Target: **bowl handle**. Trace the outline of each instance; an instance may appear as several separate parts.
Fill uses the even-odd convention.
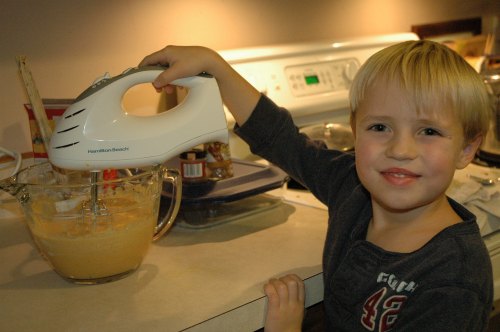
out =
[[[153,237],[153,241],[155,241],[162,237],[172,226],[175,220],[179,210],[182,196],[182,178],[178,170],[174,169],[165,169],[163,180],[166,181],[171,182],[173,190],[172,195],[172,201],[168,210],[165,216],[164,215],[155,228],[155,232]]]

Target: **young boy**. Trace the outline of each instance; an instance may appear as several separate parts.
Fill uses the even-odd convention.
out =
[[[162,64],[170,66],[153,83],[156,88],[172,92],[168,83],[177,78],[207,72],[217,79],[223,100],[237,121],[237,133],[248,142],[253,152],[278,165],[303,184],[320,200],[328,206],[329,222],[323,257],[326,323],[328,331],[485,331],[492,304],[492,266],[473,215],[445,194],[456,170],[466,167],[472,160],[488,128],[490,111],[487,92],[478,74],[458,55],[444,46],[430,41],[410,41],[389,47],[372,56],[360,69],[351,87],[351,124],[355,139],[355,155],[331,150],[299,133],[289,113],[259,93],[239,75],[215,52],[201,47],[168,47],[146,57],[140,65]],[[264,288],[270,302],[265,325],[267,331],[299,331],[303,315],[304,290],[302,281],[294,274],[272,280]]]

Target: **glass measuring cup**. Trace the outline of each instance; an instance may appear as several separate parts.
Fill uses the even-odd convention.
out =
[[[39,250],[58,274],[71,282],[85,284],[93,284],[111,281],[124,277],[139,267],[152,241],[158,239],[172,226],[178,211],[181,199],[181,178],[176,170],[168,169],[160,165],[142,168],[113,170],[112,176],[102,176],[102,171],[97,182],[92,183],[90,172],[59,170],[48,163],[42,163],[23,169],[11,178],[0,183],[0,188],[15,196],[20,203],[25,215],[28,227]],[[169,187],[171,200],[165,216],[158,220],[161,192]],[[96,189],[98,193],[98,212],[90,207],[91,191]],[[171,185],[163,186],[164,181]]]

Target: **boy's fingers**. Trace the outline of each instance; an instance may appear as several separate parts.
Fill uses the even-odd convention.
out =
[[[275,285],[274,281],[277,279],[270,279],[264,286],[264,291],[268,299],[269,306],[278,306],[279,308],[280,302],[280,297],[275,286]]]
[[[168,46],[147,56],[139,63],[139,67],[143,66],[152,65],[159,65],[157,64],[165,65],[169,65],[168,60],[165,60],[165,53],[167,49],[170,46]]]
[[[303,302],[305,298],[305,291],[303,281],[296,275],[287,275],[279,279],[286,285],[288,292],[288,300],[291,301],[298,301],[296,300]]]

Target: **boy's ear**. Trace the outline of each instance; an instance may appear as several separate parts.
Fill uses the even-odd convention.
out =
[[[457,169],[462,169],[466,167],[473,159],[475,156],[477,150],[481,144],[482,142],[483,137],[482,135],[478,135],[470,142],[466,145],[464,147],[461,153],[461,155],[457,163]]]

